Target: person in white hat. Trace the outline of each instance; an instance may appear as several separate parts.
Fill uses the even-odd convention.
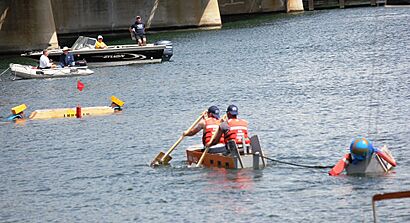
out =
[[[74,66],[75,64],[74,55],[70,52],[68,51],[70,50],[69,48],[65,46],[62,50],[63,50],[63,54],[60,55],[59,66],[60,67],[70,66]]]
[[[107,48],[107,45],[103,42],[103,38],[100,34],[97,38],[98,41],[96,42],[95,47],[97,49],[103,49]]]

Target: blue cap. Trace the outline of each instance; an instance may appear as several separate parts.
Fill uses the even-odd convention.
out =
[[[230,113],[232,115],[238,115],[238,107],[234,105],[229,105],[227,109],[227,113]]]
[[[208,108],[208,112],[212,114],[213,114],[214,117],[219,119],[220,115],[220,111],[218,107],[216,106],[211,106]]]

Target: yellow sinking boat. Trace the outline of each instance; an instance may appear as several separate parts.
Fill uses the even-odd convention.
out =
[[[111,106],[107,106],[85,107],[65,108],[47,109],[35,110],[30,114],[29,119],[35,120],[38,119],[66,118],[80,118],[86,116],[97,116],[114,114],[114,113],[122,111],[122,107],[125,103],[121,100],[115,97],[116,96],[111,96]]]
[[[59,108],[55,109],[45,109],[37,110],[33,111],[28,118],[34,120],[39,119],[64,118],[73,118],[77,117],[77,108]],[[108,106],[98,106],[96,107],[82,107],[81,110],[81,117],[88,116],[93,116],[108,115],[113,114],[117,111],[113,108]]]

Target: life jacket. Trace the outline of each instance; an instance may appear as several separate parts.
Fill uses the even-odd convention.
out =
[[[215,118],[211,117],[212,118],[206,118],[205,121],[205,130],[204,130],[202,139],[203,145],[206,145],[211,139],[213,135],[217,130],[219,127],[219,123],[220,125],[221,121]],[[221,136],[221,137],[218,143],[220,143],[224,144],[224,136]]]
[[[229,140],[234,140],[238,146],[238,147],[242,147],[242,140],[244,137],[245,141],[245,145],[250,145],[250,140],[248,136],[248,123],[246,120],[240,119],[229,119],[227,122],[229,129],[225,134],[224,139],[225,144],[227,144]]]

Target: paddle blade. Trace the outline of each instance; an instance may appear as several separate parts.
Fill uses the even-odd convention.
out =
[[[153,160],[150,165],[151,166],[168,165],[170,161],[172,158],[172,157],[168,155],[169,156],[165,156],[165,153],[161,152],[153,159]]]
[[[333,176],[337,176],[338,175],[347,167],[348,163],[349,154],[346,154],[343,158],[339,160],[333,168],[329,171],[329,175]]]
[[[84,84],[79,80],[78,79],[77,85],[77,89],[80,91],[82,91],[84,87]]]
[[[165,165],[169,165],[169,161],[173,158],[169,155],[167,156],[162,158],[161,160],[161,164]]]
[[[160,152],[152,161],[150,165],[151,166],[155,166],[160,165],[161,158],[165,155],[163,152]]]

